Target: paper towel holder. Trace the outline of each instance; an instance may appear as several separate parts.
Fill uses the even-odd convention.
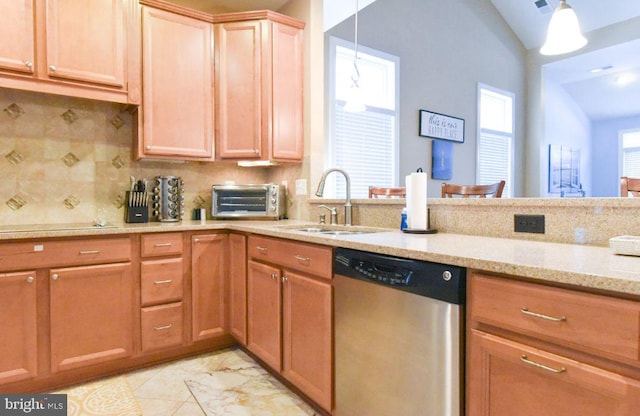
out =
[[[430,209],[427,209],[427,229],[414,229],[406,228],[402,230],[402,232],[412,234],[434,234],[438,232],[437,229],[432,229],[430,226]]]

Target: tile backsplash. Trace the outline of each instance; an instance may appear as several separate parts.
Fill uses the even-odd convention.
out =
[[[234,164],[208,163],[180,163],[149,161],[136,161],[132,159],[132,147],[135,139],[132,126],[132,115],[120,104],[103,102],[0,88],[0,191],[0,225],[67,223],[87,223],[99,218],[111,222],[122,222],[124,215],[124,198],[131,176],[148,179],[150,183],[158,175],[181,176],[185,184],[185,218],[190,218],[191,208],[203,207],[210,209],[210,185],[232,180],[238,183],[264,183],[271,174],[264,168],[239,168]]]

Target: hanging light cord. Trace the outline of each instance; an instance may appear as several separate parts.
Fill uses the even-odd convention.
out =
[[[357,65],[358,53],[358,8],[359,10],[358,4],[358,0],[355,0],[356,7],[355,12],[355,32],[354,41],[355,45],[354,52],[354,62],[353,64],[354,68],[354,72],[351,78],[353,83],[352,87],[359,87],[359,79],[360,75],[359,70]]]

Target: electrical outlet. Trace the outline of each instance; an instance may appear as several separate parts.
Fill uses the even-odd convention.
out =
[[[295,182],[295,192],[296,196],[306,196],[307,194],[307,180],[305,179],[297,179]]]
[[[545,234],[545,215],[524,215],[514,214],[514,232],[538,233]]]

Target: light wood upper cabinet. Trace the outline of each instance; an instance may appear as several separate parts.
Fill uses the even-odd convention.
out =
[[[294,19],[274,13],[265,13],[264,18],[258,19],[259,12],[244,14],[238,13],[215,25],[216,41],[216,110],[217,142],[216,155],[218,160],[255,160],[281,162],[301,162],[303,154],[303,23]],[[249,17],[257,20],[241,20]]]
[[[36,293],[36,271],[23,272],[7,274],[0,274],[0,320],[2,327],[2,337],[4,341],[0,345],[0,385],[11,382],[32,378],[37,375],[37,326]]]
[[[137,157],[202,160],[213,160],[213,25],[203,20],[149,7],[143,7],[142,16],[142,26],[143,86],[142,129],[139,133],[137,152]]]
[[[0,2],[0,18],[3,22],[0,25],[0,37],[3,41],[0,44],[0,68],[2,69],[31,74],[34,73],[35,53],[34,8],[34,0],[14,0]]]
[[[140,103],[139,28],[139,7],[135,0],[16,0],[1,2],[0,7],[0,35],[4,40],[0,46],[0,86],[27,90],[118,102],[136,104]]]
[[[60,78],[107,85],[123,88],[125,84],[125,14],[122,0],[47,0],[46,18],[47,36],[47,75],[52,78]]]

